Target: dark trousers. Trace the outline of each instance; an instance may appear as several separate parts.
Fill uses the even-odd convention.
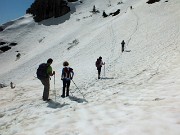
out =
[[[65,89],[67,89],[66,92],[66,96],[69,96],[69,90],[70,84],[70,80],[66,79],[63,79],[63,87],[62,96],[65,97]]]
[[[50,83],[50,79],[48,78],[44,78],[46,79],[42,79],[40,80],[44,86],[43,96],[43,100],[48,100],[49,96]]]
[[[124,52],[124,45],[122,45],[122,52]]]
[[[98,73],[98,79],[100,79],[101,69],[101,67],[97,67]]]

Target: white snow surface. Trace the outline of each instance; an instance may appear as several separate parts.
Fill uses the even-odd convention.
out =
[[[16,42],[19,43],[10,50],[0,54],[0,83],[8,86],[0,89],[0,135],[180,135],[180,7],[180,0],[162,0],[153,4],[146,4],[147,0],[123,0],[123,4],[118,4],[121,0],[83,0],[83,3],[77,2],[71,3],[72,12],[62,17],[49,19],[39,23],[34,22],[31,15],[26,15],[16,20],[6,23],[5,30],[0,33],[0,39],[9,42]],[[36,71],[40,63],[46,62],[49,57],[54,60],[52,66],[53,70],[56,71],[56,76],[51,78],[50,102],[46,102],[42,100],[43,87],[40,81],[36,77]],[[71,94],[70,98],[63,99],[60,97],[62,90],[62,82],[60,78],[62,68],[62,64],[66,59],[75,72],[74,81],[76,85],[72,82],[70,88]],[[97,80],[97,71],[95,65],[95,61],[101,55],[106,66],[102,68],[101,79]],[[115,17],[110,16],[106,18],[101,17],[104,9],[107,14],[118,9],[122,11]],[[121,43],[123,39],[126,44],[125,52],[121,53]],[[100,13],[95,14],[91,13],[94,4]],[[14,83],[16,87],[11,90],[10,82]],[[21,55],[20,59],[16,58],[18,51]],[[132,11],[129,6],[133,7]],[[75,40],[78,41],[75,45]]]

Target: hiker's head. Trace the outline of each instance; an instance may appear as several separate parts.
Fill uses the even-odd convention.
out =
[[[63,64],[63,66],[68,66],[70,64],[66,61],[64,61]]]
[[[100,55],[99,59],[102,60],[102,57]]]
[[[54,59],[49,58],[47,61],[47,64],[52,64],[53,60]]]

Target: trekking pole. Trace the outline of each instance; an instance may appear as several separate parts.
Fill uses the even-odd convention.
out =
[[[104,78],[105,76],[105,63],[104,65]]]
[[[79,91],[80,93],[83,97],[85,99],[84,95],[83,94],[77,86],[73,80],[72,81]]]
[[[55,82],[55,73],[54,75],[54,86],[55,98],[55,103],[56,101],[56,95]]]

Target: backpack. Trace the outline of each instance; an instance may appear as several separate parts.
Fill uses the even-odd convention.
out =
[[[72,77],[70,73],[73,72],[73,69],[69,67],[70,68],[65,67],[64,69],[63,67],[63,73],[62,74],[63,78],[71,78]]]
[[[100,67],[101,60],[99,59],[97,59],[96,64],[95,62],[96,67]]]
[[[41,80],[42,79],[48,78],[47,70],[48,66],[48,64],[47,63],[43,63],[41,64],[40,64],[37,70],[36,75],[37,73],[37,78]]]

